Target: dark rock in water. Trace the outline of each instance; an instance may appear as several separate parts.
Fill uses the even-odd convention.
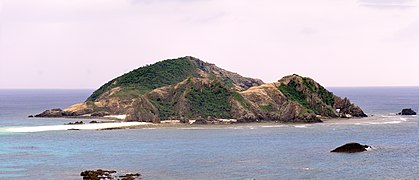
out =
[[[91,121],[89,123],[91,124],[100,123],[96,121]]]
[[[132,180],[139,179],[142,175],[138,173],[134,174],[128,174],[121,176],[118,177],[122,179],[120,180]]]
[[[77,131],[81,129],[70,128],[72,129],[68,129],[68,130]]]
[[[84,124],[84,122],[82,121],[77,121],[73,123],[74,122],[71,122],[66,125],[77,125]]]
[[[52,110],[47,110],[41,113],[42,114],[35,115],[35,117],[61,117],[65,116],[63,114],[63,110],[59,109],[50,109]]]
[[[34,116],[33,115],[29,115],[28,118],[33,118]]]
[[[80,176],[82,176],[84,180],[110,180],[114,179],[127,180],[132,180],[141,179],[141,177],[142,175],[138,173],[133,174],[129,174],[118,176],[116,175],[117,171],[112,171],[97,169],[99,170],[89,170],[81,172]]]
[[[398,113],[398,115],[417,115],[417,113],[410,108],[408,109],[403,109],[402,112]]]
[[[95,180],[110,179],[114,179],[114,173],[115,175],[116,171],[110,171],[98,169],[99,170],[93,171],[95,170],[90,170],[81,172],[80,176],[82,176],[84,180]]]
[[[371,146],[366,145],[362,145],[358,143],[349,143],[339,147],[332,151],[330,152],[343,153],[355,153],[367,151],[368,148],[371,148]]]
[[[115,127],[111,128],[106,128],[98,129],[102,131],[109,130],[117,130],[126,129],[130,129],[127,127]]]

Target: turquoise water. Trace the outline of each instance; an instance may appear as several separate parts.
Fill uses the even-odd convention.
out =
[[[392,115],[406,107],[418,107],[419,88],[330,88],[338,95],[348,97],[365,109],[367,113],[374,114],[373,118],[347,123],[329,123],[305,125],[253,124],[230,126],[200,127],[192,129],[178,128],[144,129],[106,131],[57,131],[33,133],[0,133],[0,179],[80,179],[79,174],[82,170],[102,168],[127,172],[141,172],[145,179],[318,179],[414,179],[419,177],[418,146],[418,124],[417,117],[401,117]],[[88,90],[56,90],[40,91],[22,90],[18,91],[8,90],[0,90],[0,125],[3,129],[13,126],[25,126],[59,124],[70,121],[65,119],[29,119],[25,116],[53,107],[64,107],[84,100],[92,92]],[[371,145],[376,149],[365,153],[355,154],[334,154],[328,152],[337,146],[353,141]]]

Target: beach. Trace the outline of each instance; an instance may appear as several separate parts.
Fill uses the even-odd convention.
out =
[[[65,125],[58,125],[42,126],[20,127],[12,127],[4,129],[4,131],[8,132],[23,133],[35,132],[52,131],[75,130],[99,130],[113,128],[121,128],[132,127],[137,126],[135,127],[142,126],[150,125],[153,123],[139,122],[110,122],[108,123],[99,123],[87,124]]]

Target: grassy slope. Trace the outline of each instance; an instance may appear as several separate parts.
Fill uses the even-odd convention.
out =
[[[86,101],[95,101],[100,95],[109,90],[115,87],[122,87],[123,91],[116,95],[123,96],[129,96],[134,95],[139,93],[142,94],[150,90],[161,87],[178,83],[191,76],[194,72],[194,68],[195,68],[187,58],[181,58],[175,59],[162,61],[154,64],[145,66],[134,70],[115,79],[107,83],[94,92]]]
[[[307,99],[307,94],[305,93],[310,93],[317,96],[326,104],[332,107],[334,106],[335,102],[333,93],[332,93],[328,91],[322,86],[318,84],[317,85],[318,89],[311,79],[307,78],[301,78],[303,79],[303,83],[304,89],[306,89],[310,92],[307,92],[299,91],[297,87],[299,86],[299,84],[293,80],[291,81],[287,84],[281,84],[278,88],[281,92],[291,100],[298,103],[304,107],[310,112],[320,113],[318,111],[319,108],[315,105],[309,103]]]

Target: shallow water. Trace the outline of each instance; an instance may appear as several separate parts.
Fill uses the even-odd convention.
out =
[[[407,106],[418,106],[410,100],[418,97],[419,93],[415,94],[402,88],[398,91],[392,90],[390,94],[386,94],[387,101],[370,102],[367,99],[374,90],[361,88],[356,90],[332,89],[338,95],[347,96],[374,116],[366,119],[334,120],[319,124],[297,125],[269,124],[252,124],[228,126],[203,126],[195,128],[167,128],[100,131],[56,131],[32,133],[0,133],[0,179],[80,179],[79,174],[82,170],[102,168],[124,172],[141,172],[145,179],[314,179],[413,179],[419,177],[418,146],[418,124],[417,117],[404,117],[391,115]],[[66,119],[27,119],[26,116],[52,107],[63,107],[82,101],[92,91],[37,91],[17,92],[0,90],[0,124],[2,129],[12,126],[46,125],[59,124],[70,121]],[[372,145],[374,150],[357,154],[334,154],[329,151],[345,143],[353,141]],[[377,92],[387,91],[378,88]],[[15,103],[16,98],[21,99]],[[419,92],[418,87],[415,92]]]

